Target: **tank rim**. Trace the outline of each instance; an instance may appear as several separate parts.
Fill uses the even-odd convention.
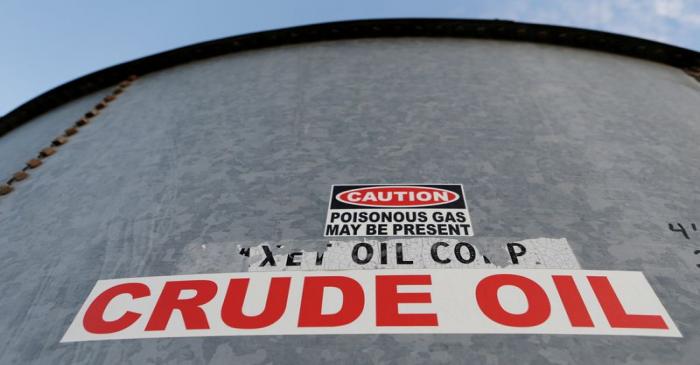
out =
[[[232,53],[278,46],[325,41],[368,38],[411,37],[460,38],[502,40],[548,44],[593,50],[653,61],[686,70],[700,70],[700,53],[684,48],[635,37],[600,31],[569,27],[502,20],[414,18],[339,21],[307,25],[252,33],[222,38],[173,49],[119,64],[88,74],[58,86],[26,102],[0,118],[0,136],[26,123],[35,117],[66,103],[93,92],[116,84],[132,75],[143,75],[189,62]]]

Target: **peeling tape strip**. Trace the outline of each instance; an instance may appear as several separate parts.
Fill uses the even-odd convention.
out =
[[[331,241],[325,251],[316,252],[300,251],[292,251],[284,254],[278,253],[277,245],[265,244],[249,247],[240,247],[238,251],[250,257],[249,271],[354,270],[394,269],[455,268],[499,268],[497,267],[579,269],[580,265],[566,239],[539,238],[516,241],[503,241],[498,248],[505,260],[498,260],[493,256],[480,252],[478,244],[471,240],[467,242],[454,239],[421,238],[412,239]]]

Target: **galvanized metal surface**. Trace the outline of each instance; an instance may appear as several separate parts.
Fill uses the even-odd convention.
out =
[[[179,66],[143,77],[52,157],[0,201],[0,321],[0,363],[234,363],[238,364],[487,363],[559,364],[564,363],[696,363],[700,355],[698,255],[692,255],[700,243],[700,234],[688,239],[668,229],[667,223],[699,221],[700,84],[678,69],[614,55],[542,45],[496,41],[416,38],[361,40],[310,44],[247,52]],[[114,341],[62,344],[58,342],[96,280],[122,277],[239,271],[247,267],[232,242],[296,241],[303,250],[321,242],[329,189],[332,183],[463,182],[477,237],[566,237],[584,269],[642,270],[684,335],[682,339],[592,336],[506,335],[389,335],[236,337]],[[24,141],[12,135],[51,136],[69,126],[104,94],[98,93],[45,115],[0,139],[2,151],[19,151]]]
[[[510,40],[560,45],[577,48],[597,50],[640,58],[678,67],[697,78],[700,67],[700,53],[671,45],[625,35],[593,30],[542,24],[525,23],[506,20],[470,19],[410,18],[400,19],[392,18],[342,21],[307,25],[240,35],[218,39],[179,48],[120,64],[83,76],[52,89],[23,104],[0,119],[0,136],[45,112],[123,80],[134,74],[143,75],[188,62],[232,53],[291,44],[352,39],[386,37],[445,37]]]

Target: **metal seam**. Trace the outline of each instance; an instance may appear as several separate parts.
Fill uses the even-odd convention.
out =
[[[15,190],[15,183],[25,180],[30,177],[29,171],[37,168],[43,165],[43,161],[59,151],[59,147],[64,145],[69,142],[71,137],[78,133],[79,129],[87,125],[115,100],[121,94],[139,77],[135,75],[131,75],[125,80],[119,83],[116,88],[82,116],[70,127],[65,130],[62,134],[53,139],[50,143],[49,147],[42,148],[35,157],[27,161],[22,169],[14,173],[4,184],[0,184],[0,196],[7,195]]]

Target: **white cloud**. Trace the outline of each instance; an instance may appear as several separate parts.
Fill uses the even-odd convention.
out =
[[[688,7],[686,2],[682,0],[654,0],[654,10],[657,15],[663,17],[682,23],[693,25],[700,26],[700,12],[697,8]]]
[[[504,8],[515,20],[519,20],[597,29],[663,41],[669,41],[672,29],[666,22],[661,21],[653,9],[653,0],[599,0],[577,1],[568,0],[548,1],[529,0],[531,1],[516,2],[515,6]]]
[[[597,29],[670,43],[680,44],[697,48],[700,31],[700,0],[588,0],[584,1],[574,0],[507,0],[498,2],[500,8],[491,7],[491,10],[498,10],[501,15],[514,20]]]

